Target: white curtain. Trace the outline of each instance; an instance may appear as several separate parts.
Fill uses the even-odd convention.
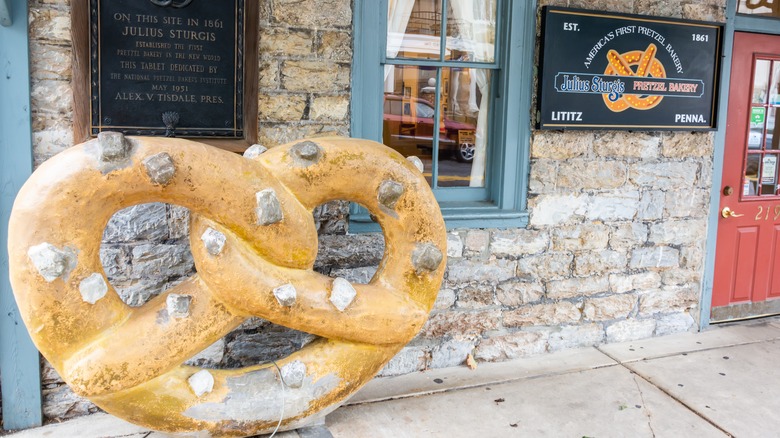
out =
[[[458,24],[463,47],[470,55],[469,61],[476,62],[494,62],[495,17],[494,12],[496,3],[492,0],[449,0],[453,13],[453,17]],[[479,111],[476,133],[475,148],[475,153],[472,165],[470,187],[484,187],[486,166],[488,113],[490,85],[487,69],[471,69],[471,82],[469,104],[469,111]],[[481,94],[480,104],[477,104],[477,87]]]
[[[386,55],[388,59],[396,57],[403,43],[405,32],[416,0],[388,0],[387,41]],[[394,92],[394,74],[395,66],[391,65],[385,65],[384,77],[385,83],[385,92]]]

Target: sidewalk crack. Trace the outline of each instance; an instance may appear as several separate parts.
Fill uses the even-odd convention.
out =
[[[643,392],[636,378],[638,374],[631,372],[633,380],[635,384],[639,394],[645,414],[646,414],[648,426],[651,432],[653,438],[656,438],[656,435],[652,425],[652,415],[648,406],[644,398]]]

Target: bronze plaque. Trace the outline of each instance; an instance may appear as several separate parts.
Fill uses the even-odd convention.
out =
[[[91,0],[90,21],[90,35],[91,135],[104,131],[119,131],[129,135],[160,135],[184,137],[243,138],[244,38],[245,17],[244,0],[219,1],[193,0]]]

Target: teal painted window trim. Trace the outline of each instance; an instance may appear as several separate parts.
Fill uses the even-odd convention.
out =
[[[4,67],[0,78],[0,178],[0,376],[2,384],[3,429],[15,430],[42,425],[41,390],[39,353],[33,344],[21,319],[10,285],[7,247],[8,233],[8,221],[15,196],[32,171],[32,142],[30,108],[30,87],[27,0],[11,0],[12,25],[7,27],[0,26],[0,65]]]
[[[10,5],[9,0],[0,0],[0,26],[10,27],[13,22],[11,15]]]
[[[463,189],[437,190],[438,200],[448,228],[514,228],[528,226],[527,201],[531,126],[530,122],[536,24],[536,1],[517,1],[507,0],[502,3],[503,11],[497,16],[504,17],[500,23],[497,59],[499,68],[496,74],[496,97],[493,102],[494,118],[491,130],[493,134],[492,152],[487,165],[487,200],[475,197],[476,190]],[[354,48],[352,74],[351,135],[381,142],[384,80],[383,71],[386,31],[387,0],[354,0]],[[372,221],[365,208],[353,204],[350,210],[350,232],[380,232],[380,226]]]

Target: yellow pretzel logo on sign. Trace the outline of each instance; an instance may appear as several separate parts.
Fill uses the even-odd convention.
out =
[[[651,43],[645,51],[636,50],[621,54],[612,49],[608,51],[607,57],[609,62],[604,74],[611,75],[662,78],[666,77],[665,67],[655,57],[657,50],[656,45]],[[663,100],[663,96],[652,95],[644,97],[637,95],[624,93],[622,97],[612,102],[606,93],[602,96],[608,108],[614,112],[621,112],[629,108],[640,110],[646,110],[654,108]]]
[[[12,284],[21,314],[37,347],[72,388],[112,414],[148,428],[168,432],[206,431],[215,435],[246,436],[272,431],[281,420],[282,429],[292,429],[327,413],[368,381],[421,329],[437,295],[445,268],[446,230],[436,202],[420,170],[395,151],[370,141],[323,137],[274,148],[264,153],[255,146],[243,157],[202,144],[182,139],[125,137],[117,133],[103,133],[96,139],[72,148],[43,163],[20,191],[10,218],[9,245]],[[192,210],[190,242],[198,274],[136,309],[125,306],[106,279],[99,256],[102,232],[114,211],[144,202],[170,202]],[[351,200],[367,207],[383,227],[387,251],[371,284],[362,285],[317,274],[311,269],[317,254],[317,234],[311,213],[316,206],[335,199]],[[231,370],[202,369],[181,364],[253,315],[321,337],[273,366],[266,364]]]

